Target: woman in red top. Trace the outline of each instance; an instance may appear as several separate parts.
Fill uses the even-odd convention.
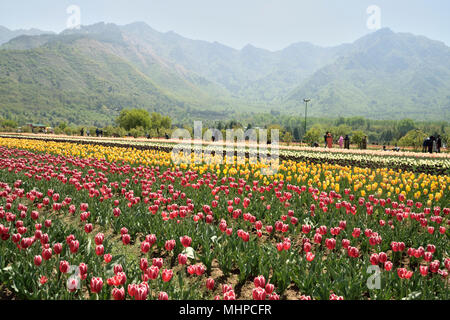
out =
[[[328,148],[332,148],[332,144],[333,142],[331,133],[328,133],[326,140],[327,142],[327,146]]]

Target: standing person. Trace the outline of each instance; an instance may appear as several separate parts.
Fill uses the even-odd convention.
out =
[[[326,139],[327,145],[328,148],[332,148],[333,139],[331,133],[328,133],[328,135]]]
[[[430,138],[428,137],[424,140],[423,145],[422,153],[423,151],[424,153],[427,152],[428,142],[429,144]]]
[[[344,139],[344,148],[349,149],[350,145],[350,140],[347,134]]]
[[[436,143],[437,152],[440,153],[440,150],[442,146],[442,141],[440,135],[438,135]]]
[[[84,128],[81,128],[80,133],[81,136],[84,136]]]
[[[431,153],[433,152],[433,142],[435,138],[433,137],[435,136],[431,136],[429,139],[427,147],[428,147],[428,152]]]
[[[99,137],[100,133],[100,132],[99,128],[96,128],[96,136]]]
[[[432,151],[435,153],[437,153],[437,140],[436,136],[433,140]]]
[[[326,149],[327,146],[327,139],[329,132],[325,132],[327,133],[324,135],[324,143]]]
[[[363,138],[362,145],[362,149],[367,149],[367,136],[364,136]]]
[[[90,136],[90,131],[88,128],[86,131],[86,135],[89,136]]]
[[[343,135],[341,135],[338,141],[340,148],[344,148],[343,147],[344,138],[341,136]]]

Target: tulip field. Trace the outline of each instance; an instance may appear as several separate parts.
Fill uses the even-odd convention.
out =
[[[449,159],[409,159],[359,155],[356,164],[335,159],[344,156],[324,152],[314,158],[281,158],[277,171],[268,176],[261,173],[266,163],[235,159],[232,163],[215,163],[211,158],[199,163],[174,163],[167,149],[146,149],[101,144],[0,137],[0,288],[2,296],[7,293],[16,299],[185,300],[254,300],[415,300],[449,299],[450,242],[449,238],[450,190]],[[413,170],[426,163],[430,170]],[[441,168],[435,172],[431,170],[435,164]],[[402,162],[391,167],[388,162]]]

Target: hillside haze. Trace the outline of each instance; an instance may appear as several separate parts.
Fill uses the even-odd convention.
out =
[[[406,118],[434,120],[450,119],[450,48],[443,43],[419,36],[382,29],[348,44],[332,47],[321,47],[301,41],[278,51],[270,51],[249,45],[239,50],[218,43],[187,39],[173,32],[162,33],[141,22],[123,26],[101,23],[83,27],[78,30],[66,30],[58,34],[39,32],[29,35],[25,33],[12,38],[0,47],[0,115],[20,120],[34,119],[55,124],[63,120],[73,123],[104,125],[113,121],[121,109],[128,107],[143,108],[169,115],[177,120],[188,118],[222,119],[231,118],[242,112],[267,112],[272,110],[299,115],[303,112],[303,98],[308,97],[312,99],[309,115],[331,117],[359,115],[379,119]],[[0,27],[0,39],[6,39]]]
[[[33,28],[27,30],[23,29],[15,30],[11,30],[5,27],[1,26],[0,27],[0,45],[7,42],[12,39],[23,35],[33,36],[47,34],[54,34],[53,32],[49,31],[45,31]]]

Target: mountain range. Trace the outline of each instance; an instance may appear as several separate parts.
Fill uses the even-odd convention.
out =
[[[33,29],[13,31],[0,27],[0,76],[0,116],[24,121],[28,119],[55,124],[64,120],[70,123],[104,125],[112,122],[121,109],[129,107],[143,108],[169,115],[177,121],[188,119],[227,119],[239,117],[241,113],[259,113],[271,111],[299,115],[304,111],[303,98],[312,98],[308,115],[332,117],[360,115],[376,119],[396,119],[407,118],[429,120],[450,119],[450,48],[441,42],[406,33],[398,33],[386,28],[371,33],[353,42],[332,47],[321,47],[305,42],[298,42],[278,51],[271,51],[248,45],[239,50],[214,42],[188,39],[174,32],[160,33],[141,21],[123,26],[109,23],[100,23],[64,31],[58,34]]]

